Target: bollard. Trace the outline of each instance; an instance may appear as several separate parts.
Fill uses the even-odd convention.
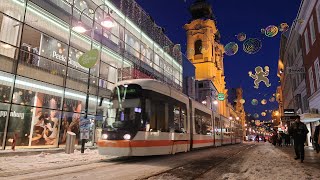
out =
[[[74,153],[74,146],[75,144],[76,134],[70,131],[68,131],[67,134],[66,142],[65,151],[67,154]]]

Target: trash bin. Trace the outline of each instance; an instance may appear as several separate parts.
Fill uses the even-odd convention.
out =
[[[75,144],[76,134],[70,131],[68,131],[67,134],[66,142],[65,151],[67,154],[74,153],[74,148]]]

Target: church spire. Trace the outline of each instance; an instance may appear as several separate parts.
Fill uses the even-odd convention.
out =
[[[190,6],[189,10],[192,16],[192,20],[199,19],[208,19],[215,20],[212,10],[212,8],[210,4],[205,0],[197,0]]]

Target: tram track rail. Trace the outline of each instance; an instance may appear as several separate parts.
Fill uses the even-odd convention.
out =
[[[154,163],[160,161],[164,162],[169,161],[175,160],[180,161],[187,157],[186,162],[175,166],[169,167],[169,165],[167,170],[146,175],[137,175],[137,179],[145,180],[150,178],[159,176],[166,173],[178,174],[173,171],[182,171],[187,174],[188,170],[193,169],[200,169],[207,164],[211,164],[215,165],[214,166],[210,165],[210,168],[203,168],[206,170],[192,174],[188,177],[196,177],[201,175],[205,173],[217,165],[228,159],[224,158],[219,158],[219,156],[227,156],[236,154],[236,151],[240,153],[242,148],[248,148],[248,145],[244,144],[240,144],[238,145],[232,145],[224,146],[217,148],[207,148],[196,150],[190,152],[184,153],[179,153],[174,155],[156,156],[130,157],[119,157],[108,159],[104,159],[85,163],[67,167],[57,168],[51,169],[46,171],[46,174],[40,174],[36,172],[22,172],[14,174],[8,174],[4,176],[0,176],[0,178],[32,179],[38,179],[50,177],[61,176],[60,170],[63,170],[63,175],[68,175],[73,176],[74,174],[90,172],[91,171],[106,169],[117,169],[119,166],[136,165],[138,166],[143,164]],[[197,160],[198,156],[201,158],[206,158],[203,160]],[[208,152],[213,154],[211,155],[204,155]],[[82,177],[79,175],[74,175],[77,177]],[[214,160],[217,162],[212,163],[212,160]]]
[[[227,161],[245,151],[255,146],[255,144],[251,145],[243,145],[234,149],[229,149],[223,152],[220,152],[211,156],[206,159],[190,161],[178,166],[155,174],[143,178],[137,179],[140,180],[148,180],[161,179],[165,179],[166,176],[173,177],[186,180],[193,180],[203,175],[214,168],[217,167]],[[245,146],[247,146],[246,148],[242,149],[241,148]],[[232,151],[236,151],[233,154]],[[235,149],[240,149],[239,151]]]

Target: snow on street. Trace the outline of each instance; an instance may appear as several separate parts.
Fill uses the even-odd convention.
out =
[[[24,174],[36,171],[47,171],[53,169],[60,169],[66,167],[76,166],[82,164],[86,164],[98,161],[102,159],[106,159],[106,157],[98,154],[97,150],[86,149],[84,154],[81,154],[79,150],[75,150],[75,154],[67,154],[63,152],[59,153],[54,153],[42,152],[38,155],[20,156],[0,157],[0,177]]]
[[[311,149],[306,148],[306,153],[305,162],[301,164],[299,160],[294,160],[294,154],[293,147],[275,147],[269,143],[259,143],[253,151],[245,152],[238,156],[239,157],[232,158],[226,161],[218,168],[213,169],[197,179],[222,179],[235,180],[240,179],[257,180],[255,179],[264,180],[269,180],[271,179],[282,180],[290,179],[290,180],[313,179],[320,179],[320,154],[316,154],[315,152],[310,150]]]
[[[288,179],[292,180],[299,179],[320,179],[320,155],[306,148],[306,155],[305,162],[301,163],[293,159],[294,155],[292,147],[275,147],[269,143],[244,143],[244,144],[205,149],[186,153],[181,153],[174,155],[146,157],[122,158],[107,157],[98,155],[97,150],[89,150],[83,155],[78,151],[72,155],[62,153],[50,154],[44,154],[29,156],[0,157],[0,163],[0,179],[39,179],[43,178],[48,179],[104,179],[139,179],[158,180],[213,179],[227,179],[231,180],[246,179],[263,179]]]

